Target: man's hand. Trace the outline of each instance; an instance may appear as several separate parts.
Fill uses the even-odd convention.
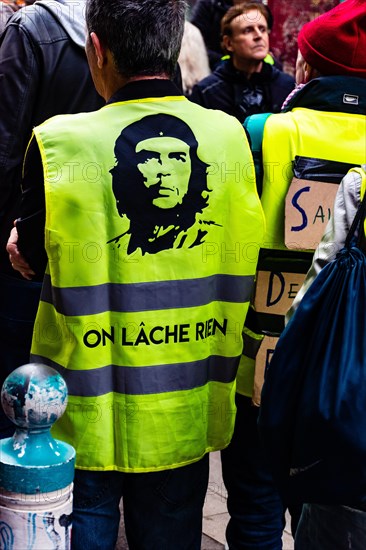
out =
[[[30,281],[35,274],[19,251],[17,246],[18,238],[18,234],[15,226],[11,231],[10,236],[7,243],[6,249],[9,255],[9,259],[14,270],[19,271],[24,278]]]

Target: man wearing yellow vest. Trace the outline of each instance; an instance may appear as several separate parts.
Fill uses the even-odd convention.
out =
[[[266,235],[259,259],[255,296],[245,323],[244,352],[237,376],[237,414],[234,436],[230,445],[222,452],[223,474],[228,493],[228,508],[231,515],[226,536],[230,548],[252,550],[255,541],[258,549],[277,550],[282,548],[283,509],[288,503],[282,503],[271,476],[268,458],[260,445],[256,428],[264,370],[269,361],[279,335],[284,327],[284,316],[301,285],[311,262],[312,255],[326,227],[339,183],[350,168],[366,162],[366,15],[365,2],[361,0],[348,0],[303,27],[298,38],[300,52],[297,67],[297,83],[302,85],[290,99],[283,112],[269,116],[265,122],[262,145],[264,178],[261,198],[266,220]]]
[[[186,3],[182,0],[88,0],[86,14],[88,33],[86,50],[95,86],[108,104],[94,113],[55,117],[35,128],[24,165],[22,216],[16,221],[22,258],[16,249],[14,233],[8,246],[13,264],[26,277],[43,277],[42,251],[45,246],[47,264],[32,346],[32,359],[53,366],[65,377],[69,391],[68,410],[54,428],[54,435],[74,445],[76,452],[72,550],[114,549],[119,525],[119,501],[123,497],[126,532],[130,549],[200,549],[202,510],[208,479],[208,453],[226,447],[231,439],[235,416],[235,377],[243,345],[241,332],[247,310],[264,228],[262,211],[254,183],[254,168],[245,132],[237,120],[221,112],[209,111],[188,101],[171,83],[183,33]]]

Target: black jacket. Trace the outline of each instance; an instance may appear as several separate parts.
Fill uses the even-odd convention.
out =
[[[195,5],[192,11],[191,22],[200,30],[206,45],[210,66],[212,70],[218,63],[223,55],[220,44],[220,26],[222,17],[233,4],[232,0],[198,0]]]
[[[254,114],[266,112],[276,113],[280,111],[283,101],[294,88],[295,84],[293,77],[264,62],[261,71],[253,74],[248,81],[245,74],[235,69],[230,59],[219,64],[213,73],[194,86],[190,100],[207,108],[221,110],[236,117],[242,124],[246,117]]]
[[[85,22],[82,16],[83,2],[69,4],[64,0],[59,0],[60,6],[56,11],[45,4],[36,4],[21,9],[13,15],[0,39],[0,271],[13,277],[20,276],[11,268],[5,247],[13,221],[19,214],[21,172],[24,154],[34,126],[57,114],[96,110],[103,105],[104,101],[96,92],[91,78],[84,49],[85,37]]]

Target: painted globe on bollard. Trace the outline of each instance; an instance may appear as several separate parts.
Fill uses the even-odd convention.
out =
[[[65,381],[57,371],[42,364],[30,363],[14,370],[5,380],[1,393],[1,402],[5,413],[15,425],[14,436],[0,441],[0,547],[9,550],[22,550],[26,548],[41,550],[60,548],[68,550],[70,545],[72,502],[72,483],[74,474],[75,450],[67,443],[54,439],[49,431],[52,425],[64,413],[67,403],[67,389]]]

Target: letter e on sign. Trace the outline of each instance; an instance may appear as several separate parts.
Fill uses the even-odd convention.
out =
[[[256,284],[254,306],[256,311],[260,313],[267,313],[279,315],[285,315],[292,304],[294,298],[298,291],[301,287],[306,274],[298,273],[294,273],[267,271],[258,271]]]

